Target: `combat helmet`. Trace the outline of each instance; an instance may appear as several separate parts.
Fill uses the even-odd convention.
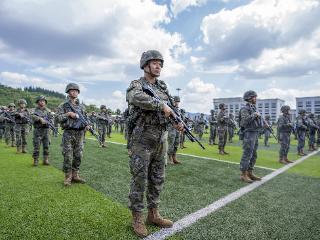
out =
[[[71,90],[77,90],[80,94],[80,89],[78,84],[74,83],[70,83],[66,86],[65,93],[67,93]]]
[[[215,111],[214,109],[211,109],[210,112],[212,115],[216,112]]]
[[[248,101],[253,97],[257,97],[257,93],[255,91],[251,90],[245,92],[243,97],[244,101]]]
[[[304,109],[299,109],[298,114],[301,114],[299,115],[304,114],[306,113],[306,110]]]
[[[27,101],[24,99],[19,99],[18,104],[23,104],[27,105]]]
[[[44,100],[46,103],[47,105],[47,100],[45,96],[41,95],[36,98],[36,102],[34,103],[38,103],[40,100]]]
[[[140,61],[140,68],[143,69],[146,64],[151,60],[160,60],[161,62],[161,67],[163,67],[164,60],[162,55],[159,51],[155,50],[149,50],[147,51],[142,53],[142,55]]]
[[[106,105],[101,105],[100,107],[101,111],[102,109],[106,109]]]
[[[174,96],[174,102],[180,102],[180,97],[178,96]]]
[[[287,105],[283,105],[281,108],[281,112],[285,112],[290,111],[290,107]]]
[[[14,103],[10,103],[8,106],[8,108],[12,107],[15,108],[16,107]]]
[[[224,103],[220,103],[219,105],[219,109],[225,109],[225,104]]]

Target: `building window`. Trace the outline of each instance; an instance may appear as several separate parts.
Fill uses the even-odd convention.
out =
[[[265,108],[269,108],[269,103],[266,103],[264,104]]]

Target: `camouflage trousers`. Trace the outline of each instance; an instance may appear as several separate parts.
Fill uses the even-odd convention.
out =
[[[183,146],[185,141],[185,133],[183,132],[178,133],[180,134],[179,141],[180,145]]]
[[[84,130],[65,130],[63,134],[62,141],[62,153],[64,157],[63,168],[63,172],[67,173],[71,171],[72,170],[79,171],[83,153],[83,146]]]
[[[16,139],[15,124],[6,124],[5,127],[5,140],[7,145],[10,145],[8,144],[12,143],[12,145],[16,145]]]
[[[39,158],[40,148],[42,142],[43,145],[43,156],[49,156],[49,146],[50,142],[49,133],[49,128],[34,128],[33,137],[33,145],[34,149],[33,154],[33,158]]]
[[[320,130],[318,130],[317,133],[317,145],[319,145],[320,147]],[[319,127],[320,127],[320,126],[319,125]]]
[[[306,131],[301,131],[301,130],[297,132],[297,138],[298,142],[297,149],[298,152],[302,151],[304,149],[305,143]]]
[[[232,142],[232,140],[234,136],[234,128],[232,127],[228,127],[228,138],[229,142]]]
[[[226,127],[220,127],[220,125],[217,129],[219,141],[218,146],[221,147],[225,147],[227,139],[227,131]]]
[[[271,134],[270,131],[266,130],[264,132],[264,142],[265,146],[268,145],[268,142]]]
[[[167,131],[163,130],[159,130],[159,126],[146,126],[144,127],[136,127],[133,132],[131,142],[131,153],[129,162],[130,170],[132,176],[131,180],[129,196],[129,207],[132,211],[141,212],[144,208],[144,193],[146,190],[147,208],[157,208],[160,201],[160,193],[163,187],[165,175],[165,158],[167,154],[166,143],[166,135]]]
[[[17,147],[21,146],[25,146],[27,145],[27,141],[26,140],[29,129],[29,125],[27,124],[16,124],[15,128],[16,136],[16,145]]]
[[[179,146],[179,140],[180,132],[173,127],[174,126],[169,125],[168,134],[168,152],[167,150],[168,155],[172,155],[176,153]]]
[[[111,137],[112,128],[112,124],[108,124],[107,127],[107,136],[110,137]]]
[[[0,140],[2,140],[4,136],[5,132],[5,127],[3,126],[4,127],[0,127]]]
[[[259,132],[251,131],[245,131],[244,134],[243,144],[242,149],[243,147],[243,153],[241,159],[240,166],[240,170],[242,171],[253,170],[254,167],[256,162],[257,157],[258,139]]]
[[[215,143],[216,139],[216,126],[210,126],[210,130],[209,143],[211,145]]]
[[[197,130],[199,138],[199,140],[201,140],[204,132],[203,128],[201,128]]]
[[[100,136],[100,140],[104,145],[105,141],[106,135],[107,134],[107,130],[108,126],[105,124],[98,124],[98,132]]]
[[[309,135],[309,139],[308,144],[309,146],[313,146],[316,142],[316,132],[314,131],[310,131]]]
[[[290,132],[280,132],[279,135],[280,148],[279,153],[279,157],[280,159],[288,157],[287,156],[289,151],[290,145]]]

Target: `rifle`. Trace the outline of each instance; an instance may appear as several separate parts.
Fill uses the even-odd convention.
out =
[[[96,118],[107,122],[108,123],[109,123],[109,119],[106,118],[98,115],[97,114]]]
[[[9,113],[5,111],[4,114],[8,117],[3,117],[3,119],[8,121],[12,123],[15,123],[15,120],[11,118],[12,117],[8,114]]]
[[[203,150],[205,148],[201,143],[191,132],[186,124],[182,119],[180,113],[178,113],[177,109],[172,105],[170,101],[166,103],[172,110],[173,110],[174,114],[170,116],[171,120],[175,122],[177,124],[182,124],[184,128],[184,132],[191,142],[197,142]],[[142,88],[144,92],[150,96],[158,102],[163,102],[160,98],[154,91],[151,87],[145,84],[144,84]]]
[[[51,121],[47,116],[41,116],[41,115],[37,113],[34,113],[32,114],[43,119],[52,131],[57,134],[61,135],[61,134]]]
[[[78,115],[80,122],[87,126],[89,126],[89,129],[88,129],[91,134],[97,139],[100,145],[102,145],[103,144],[101,140],[101,136],[97,133],[95,131],[91,125],[91,124],[90,120],[79,111],[74,108],[70,102],[67,102],[67,103],[70,107],[72,111]]]

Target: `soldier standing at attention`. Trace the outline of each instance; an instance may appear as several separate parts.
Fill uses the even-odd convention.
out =
[[[177,160],[177,159],[176,155],[179,144],[179,140],[180,132],[174,127],[173,123],[169,122],[168,127],[168,154],[169,162],[172,164],[180,164],[181,162]],[[175,96],[174,99],[174,105],[179,113],[180,110],[179,109],[180,98],[179,96]]]
[[[2,116],[6,110],[5,106],[1,106],[0,113],[0,142],[2,142],[5,132],[5,121],[3,117]]]
[[[102,144],[101,147],[103,148],[107,147],[105,145],[105,140],[108,129],[109,123],[109,117],[107,111],[107,109],[105,105],[101,105],[100,108],[101,112],[96,115],[96,119],[98,131],[101,138],[100,140]]]
[[[309,147],[309,151],[313,151],[317,150],[316,145],[315,147],[316,141],[316,133],[319,127],[317,125],[314,114],[312,113],[310,113],[308,117],[309,137],[309,141],[308,143]]]
[[[290,109],[290,107],[286,105],[285,105],[281,107],[282,116],[279,117],[277,124],[278,134],[280,145],[279,158],[279,162],[283,164],[293,163],[291,162],[293,161],[288,160],[288,155],[290,144],[290,136],[292,131],[294,127],[292,122],[291,122],[289,113]]]
[[[215,141],[216,137],[217,124],[217,120],[215,116],[215,110],[212,109],[210,112],[211,112],[211,114],[209,118],[210,131],[209,144],[210,145],[216,145]]]
[[[196,120],[198,128],[199,140],[201,140],[204,132],[204,127],[205,129],[206,122],[204,118],[204,115],[205,114],[201,113],[199,119],[198,117],[197,122]]]
[[[129,207],[132,211],[133,219],[132,226],[135,233],[140,237],[144,237],[148,234],[142,214],[144,208],[143,199],[145,190],[147,186],[146,192],[148,212],[147,223],[166,228],[170,227],[174,224],[171,220],[165,219],[159,214],[158,208],[160,200],[160,193],[163,187],[165,171],[165,158],[167,153],[165,148],[168,119],[173,114],[173,110],[164,103],[156,100],[143,91],[143,86],[147,85],[153,89],[163,101],[168,101],[170,97],[167,87],[164,81],[158,80],[164,61],[161,53],[155,50],[149,50],[142,54],[140,62],[140,67],[144,72],[144,76],[137,80],[132,81],[127,91],[127,99],[133,124],[129,122],[128,126],[133,126],[129,141],[130,158],[129,165],[132,176],[129,195]],[[179,130],[183,130],[183,125],[175,125]]]
[[[317,134],[317,147],[320,147],[320,115],[317,115],[317,117],[316,122],[318,127]]]
[[[184,146],[185,140],[185,134],[184,132],[180,132],[179,142],[181,150],[182,149],[187,147]],[[182,120],[187,123],[188,122],[188,118],[186,117],[186,113],[185,109],[182,109],[180,110],[181,114]]]
[[[226,108],[224,103],[219,104],[219,106],[220,110],[218,114],[217,119],[218,124],[217,125],[217,129],[219,140],[218,149],[219,147],[219,154],[221,155],[228,154],[224,149],[226,144],[227,138],[227,134],[228,122],[229,118],[227,114]]]
[[[79,101],[77,97],[80,92],[79,86],[74,83],[69,83],[66,87],[65,91],[68,95],[67,101],[59,105],[57,113],[58,120],[63,130],[62,144],[64,160],[63,165],[63,172],[65,173],[64,186],[70,186],[72,181],[78,183],[85,183],[85,180],[79,176],[80,164],[81,164],[83,148],[84,131],[88,126],[79,119],[79,114],[73,111],[72,107],[78,112],[84,116],[85,114],[85,109],[83,105]]]
[[[26,147],[27,143],[26,139],[28,133],[30,120],[30,116],[29,112],[26,108],[27,103],[25,99],[20,99],[18,102],[19,107],[16,111],[15,116],[16,127],[15,125],[16,139],[17,153],[27,153]]]
[[[262,127],[261,118],[260,113],[256,109],[256,105],[257,95],[255,91],[250,90],[245,93],[243,99],[247,102],[245,106],[240,109],[239,119],[241,130],[243,133],[243,152],[240,164],[241,175],[240,178],[243,182],[251,183],[256,180],[261,180],[261,178],[253,174],[253,170],[256,162],[257,157],[258,139],[259,131]]]
[[[38,166],[39,158],[40,146],[42,142],[43,145],[43,165],[49,165],[49,126],[44,118],[48,119],[52,118],[51,111],[46,107],[47,101],[45,97],[43,96],[39,96],[36,100],[37,106],[32,117],[33,119],[34,132],[33,137],[33,145],[34,149],[33,154],[33,164],[34,166]]]
[[[306,134],[308,130],[308,123],[306,117],[306,112],[303,108],[298,111],[299,115],[296,119],[296,126],[298,143],[297,147],[297,151],[299,156],[305,156],[304,150]]]
[[[7,145],[10,145],[10,141],[11,143],[11,147],[16,147],[16,139],[15,124],[16,126],[15,119],[15,107],[16,107],[14,103],[10,103],[8,106],[8,110],[7,111],[3,113],[3,117],[5,117],[5,141]]]
[[[107,111],[108,121],[107,130],[107,134],[108,138],[112,138],[111,137],[113,122],[111,110],[109,110]]]
[[[234,118],[234,116],[231,112],[229,115],[228,124],[228,138],[230,143],[232,143],[233,142],[234,132],[237,127],[237,124]]]
[[[264,126],[264,145],[267,147],[269,147],[269,143],[268,143],[271,133],[270,129],[266,126]],[[272,127],[271,120],[270,122],[270,117],[268,114],[265,118],[265,120],[268,125],[268,126]]]

